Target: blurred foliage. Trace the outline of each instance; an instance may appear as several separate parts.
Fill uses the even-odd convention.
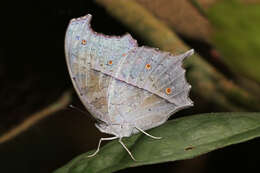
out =
[[[225,1],[220,1],[207,10],[208,18],[211,22],[215,32],[212,37],[214,44],[223,56],[223,60],[228,64],[229,68],[238,73],[260,82],[260,16],[260,3],[243,3],[237,0],[227,0]]]
[[[170,121],[159,127],[150,130],[151,135],[162,136],[163,140],[153,140],[141,134],[135,135],[124,140],[138,161],[134,163],[117,141],[111,142],[102,148],[100,152],[97,156],[90,158],[86,157],[94,151],[80,155],[63,167],[57,170],[55,173],[72,173],[95,172],[111,172],[130,167],[164,162],[190,158],[200,155],[204,153],[233,144],[249,140],[254,138],[260,136],[259,126],[260,124],[260,118],[259,113],[216,113],[212,114],[196,115],[177,119]],[[186,61],[186,65],[190,68],[188,77],[193,86],[193,92],[212,101],[216,104],[231,110],[253,110],[258,109],[259,105],[256,99],[244,90],[230,82],[215,69],[215,68],[203,61],[200,56],[196,55]],[[110,14],[118,19],[140,36],[150,45],[175,53],[182,50],[186,50],[187,46],[163,23],[154,18],[150,13],[136,3],[128,1],[97,0],[98,3],[105,7]],[[145,0],[139,0],[140,3],[156,11],[155,4],[151,6],[147,4]]]
[[[188,0],[153,0],[152,4],[150,0],[134,0],[137,2],[147,9],[161,21],[168,25],[170,27],[176,32],[186,36],[187,37],[191,37],[200,40],[207,41],[210,36],[211,27],[209,21],[195,8],[193,6]]]
[[[258,37],[260,28],[259,23],[260,14],[259,0],[214,0],[210,1],[204,0],[185,0],[181,1],[175,0],[155,0],[151,4],[149,0],[135,0],[139,3],[153,13],[158,18],[183,36],[203,41],[209,43],[219,51],[222,55],[221,59],[226,63],[231,70],[239,75],[243,75],[259,82],[260,73],[257,67],[259,66],[260,62],[258,57],[260,53],[259,44],[260,46]]]
[[[71,91],[65,91],[61,97],[60,96],[59,100],[52,104],[40,111],[35,113],[34,114],[29,116],[30,117],[24,120],[24,121],[14,128],[13,128],[2,135],[0,135],[0,144],[6,142],[20,134],[25,131],[29,128],[37,123],[41,120],[53,114],[54,113],[59,111],[63,109],[71,102],[72,98],[72,96]]]
[[[215,67],[207,63],[199,54],[195,54],[185,61],[186,68],[189,68],[187,72],[187,77],[193,88],[191,92],[196,94],[200,98],[206,99],[208,102],[212,102],[213,104],[223,108],[223,110],[234,111],[258,111],[260,108],[260,101],[258,97],[256,97],[238,86],[221,74]],[[96,0],[96,2],[105,7],[107,11],[137,34],[144,40],[145,40],[147,45],[160,48],[162,50],[171,52],[173,54],[177,54],[190,48],[166,25],[155,17],[141,5],[133,1],[115,0]]]
[[[125,139],[124,141],[135,157],[138,161],[133,161],[117,140],[115,140],[104,146],[96,156],[90,158],[86,157],[95,151],[88,152],[77,157],[66,165],[54,172],[55,173],[108,173],[129,167],[133,167],[142,165],[173,161],[191,158],[211,151],[220,148],[237,143],[249,140],[260,136],[260,113],[212,113],[208,114],[195,115],[169,121],[160,127],[149,130],[149,133],[156,136],[160,136],[163,138],[159,140],[152,139],[143,134],[138,134]]]
[[[85,117],[78,113],[66,110],[53,114],[51,107],[59,110],[65,108],[64,102],[54,102],[66,90],[72,87],[65,63],[63,46],[65,29],[70,19],[89,13],[93,15],[93,28],[98,32],[110,35],[121,35],[128,31],[140,43],[176,53],[182,52],[190,47],[194,47],[197,53],[185,61],[188,79],[192,86],[192,98],[195,102],[195,106],[191,109],[178,112],[174,117],[203,112],[222,111],[259,111],[260,107],[259,94],[259,85],[260,73],[259,67],[260,43],[259,35],[260,27],[260,14],[259,0],[152,0],[116,0],[103,0],[105,5],[101,7],[90,1],[79,0],[72,3],[71,1],[58,3],[44,1],[32,3],[24,2],[14,5],[10,0],[10,8],[5,7],[6,11],[2,11],[4,27],[2,40],[0,64],[1,98],[0,143],[2,172],[49,172],[64,164],[69,160],[77,155],[95,147],[101,135],[90,120],[90,115]],[[127,144],[139,162],[133,162],[116,140],[104,146],[96,157],[89,159],[84,159],[91,151],[76,158],[56,172],[76,172],[82,169],[97,172],[102,169],[108,172],[134,166],[190,158],[235,143],[244,141],[259,136],[259,113],[219,114],[198,115],[170,121],[160,127],[150,130],[152,134],[165,137],[161,140],[154,140],[140,134],[124,139]],[[206,158],[200,166],[211,170],[207,172],[224,172],[219,169],[229,172],[245,172],[258,166],[259,161],[258,154],[259,139],[252,141],[223,149],[207,154],[206,157],[214,155],[212,160]],[[187,161],[195,161],[199,159],[185,160],[182,167],[188,168],[190,172],[195,172],[194,167],[199,168],[198,164],[187,166]],[[177,166],[178,162],[170,163],[177,172],[185,172]],[[73,104],[80,107],[80,102],[75,93]],[[38,20],[16,20],[17,14],[24,19],[29,19],[33,17]],[[129,3],[133,4],[137,1],[144,9],[136,5],[123,5]],[[164,150],[171,155],[163,158]],[[148,172],[153,172],[154,167],[150,165]],[[233,71],[231,75],[226,73],[229,69]],[[211,153],[222,153],[219,157]],[[220,68],[216,62],[223,63]],[[162,163],[157,170],[161,171]],[[54,104],[47,108],[50,103]]]

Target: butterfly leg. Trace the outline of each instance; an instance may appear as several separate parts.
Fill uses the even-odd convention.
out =
[[[149,134],[143,130],[137,127],[135,127],[136,129],[148,136],[154,139],[161,139],[163,137],[156,137]]]
[[[122,141],[122,138],[119,138],[119,141],[120,143],[128,153],[135,162],[136,160],[133,156],[132,154],[125,145]]]
[[[87,157],[92,157],[96,155],[99,151],[100,147],[102,141],[108,140],[112,140],[117,138],[119,137],[115,136],[113,137],[105,138],[101,138],[99,141],[97,150],[92,154]]]

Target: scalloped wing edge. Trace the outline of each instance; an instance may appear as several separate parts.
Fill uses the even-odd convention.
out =
[[[137,41],[134,39],[132,37],[129,33],[127,33],[121,36],[114,36],[116,35],[110,36],[106,35],[102,33],[98,33],[93,30],[90,23],[92,18],[92,14],[88,14],[82,17],[76,18],[70,20],[69,25],[67,29],[66,34],[67,35],[68,28],[73,24],[79,22],[88,22],[87,25],[89,27],[81,29],[89,29],[92,34],[93,34],[107,38],[117,38],[121,39],[125,37],[127,37],[131,45],[137,49],[142,47],[138,47]],[[117,78],[116,74],[115,73],[111,74],[108,73],[99,69],[92,68],[95,70],[99,71],[116,79],[122,81],[139,88],[143,89],[152,93],[170,102],[171,103],[176,104],[171,100],[163,95],[156,93],[146,88],[141,87],[133,83],[129,83],[123,79]],[[191,85],[189,84],[184,76],[185,81],[184,81],[186,86],[187,84],[188,88],[187,90],[187,94],[186,101],[187,99],[187,104],[184,104],[183,107],[188,107],[193,106],[193,101],[189,98],[189,94],[191,87]],[[194,50],[192,49],[181,55],[185,55],[180,57],[182,61],[187,57],[191,56],[194,52]],[[166,51],[160,51],[159,48],[154,48],[146,46],[142,46],[145,47],[145,48],[160,54],[162,53],[166,53]],[[68,58],[67,51],[68,51],[66,47],[66,42],[68,42],[67,37],[65,37],[65,50],[66,58],[67,60]],[[80,94],[75,85],[76,85],[73,79],[72,78],[73,83],[78,95],[80,95]],[[173,55],[169,52],[168,52],[172,59],[177,57]],[[69,69],[70,75],[72,77],[70,70]],[[68,60],[67,61],[67,63],[69,66],[68,61]],[[186,72],[184,72],[184,75],[185,75]],[[186,70],[182,68],[185,71],[187,71]]]

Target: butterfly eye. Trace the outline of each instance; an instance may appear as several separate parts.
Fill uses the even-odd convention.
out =
[[[109,60],[108,63],[110,65],[112,65],[113,64],[112,60]]]
[[[171,94],[172,90],[171,92],[171,88],[166,88],[165,92],[167,93],[165,94]]]
[[[150,64],[146,64],[146,66],[145,66],[148,71],[151,67],[151,65]]]
[[[81,42],[82,45],[86,45],[86,40],[83,39]]]

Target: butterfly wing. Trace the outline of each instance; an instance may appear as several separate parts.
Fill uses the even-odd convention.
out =
[[[109,91],[109,105],[108,109],[112,121],[118,123],[129,123],[144,130],[159,126],[167,120],[171,114],[181,109],[183,109],[193,105],[193,102],[189,99],[188,94],[191,87],[185,80],[185,71],[182,67],[182,60],[192,54],[192,50],[178,56],[172,56],[169,54],[158,51],[150,48],[141,47],[129,52],[129,56],[121,61],[118,71],[113,75],[115,76],[110,82]],[[171,92],[167,92],[167,88],[171,88]]]
[[[122,37],[107,37],[96,33],[91,29],[90,25],[91,15],[87,15],[77,19],[72,19],[70,23],[66,32],[65,41],[65,51],[66,59],[70,75],[72,79],[74,87],[81,100],[84,105],[91,113],[94,117],[100,120],[109,123],[111,118],[108,115],[108,104],[107,91],[109,83],[111,77],[104,73],[100,73],[100,69],[105,69],[108,73],[112,73],[120,60],[121,57],[129,51],[136,46],[136,43],[129,34]]]
[[[187,97],[191,86],[187,83],[184,75],[185,71],[182,67],[182,62],[184,58],[189,56],[193,54],[193,50],[188,51],[185,53],[178,56],[173,56],[168,53],[163,52],[153,49],[145,47],[138,47],[129,52],[126,56],[121,58],[120,64],[117,64],[117,71],[109,72],[108,69],[102,68],[103,69],[98,69],[94,67],[94,69],[100,71],[105,74],[109,75],[116,79],[120,80],[132,85],[150,92],[159,96],[174,104],[188,104],[193,102]]]
[[[112,83],[113,87],[109,91],[111,98],[109,101],[109,114],[113,123],[118,124],[129,124],[134,127],[138,127],[144,130],[152,128],[158,126],[163,123],[168,119],[170,115],[176,111],[178,107],[175,105],[156,95],[144,90],[128,84],[119,80],[112,79]]]
[[[185,70],[181,67],[183,59],[193,53],[193,49],[181,55],[174,57],[167,53],[161,52],[157,50],[145,47],[137,47],[136,41],[128,34],[122,37],[110,37],[98,34],[91,29],[90,25],[91,15],[88,15],[81,18],[75,19],[71,21],[66,33],[65,44],[65,51],[68,68],[75,88],[81,100],[85,106],[92,114],[96,118],[110,124],[118,124],[129,123],[145,130],[159,125],[165,122],[171,114],[181,109],[192,106],[192,102],[188,97],[190,86],[185,79]]]

